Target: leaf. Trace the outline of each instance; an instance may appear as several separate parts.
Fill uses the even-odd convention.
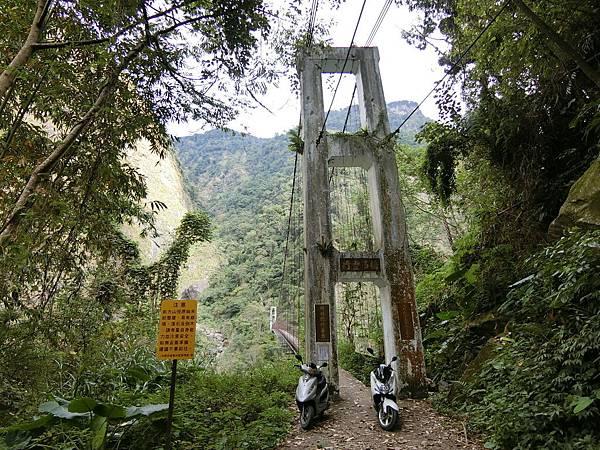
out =
[[[575,406],[573,412],[576,414],[584,410],[592,404],[594,400],[592,398],[588,397],[577,397],[577,401],[575,402]]]
[[[464,269],[459,269],[452,272],[445,277],[445,281],[449,282],[450,283],[455,281],[459,279],[465,274],[466,270],[466,269],[462,268]]]
[[[68,411],[75,413],[87,413],[92,412],[97,403],[94,399],[85,397],[77,398],[71,400],[68,406]]]
[[[59,405],[56,401],[49,401],[44,403],[39,406],[39,411],[42,412],[48,413],[55,417],[66,419],[68,420],[89,415],[84,413],[77,413],[69,412],[67,408],[63,405]]]
[[[108,430],[108,418],[101,416],[96,416],[92,422],[91,427],[94,433],[93,434],[91,445],[92,450],[98,450],[103,448],[105,443],[107,428]]]
[[[136,366],[134,367],[130,367],[127,371],[126,373],[133,378],[141,382],[145,382],[150,380],[151,377],[147,374],[147,372],[141,367]]]
[[[53,422],[54,418],[52,415],[44,415],[32,421],[20,424],[13,425],[6,428],[0,429],[0,433],[15,431],[30,431],[45,427]]]
[[[500,370],[506,367],[503,361],[493,361],[492,363],[492,367],[496,370]]]
[[[423,339],[426,340],[441,338],[447,336],[447,335],[449,331],[444,329],[440,329],[436,330],[426,334]]]
[[[477,263],[472,265],[469,269],[464,275],[465,280],[470,284],[475,284],[477,280],[477,271],[478,273],[480,267],[479,263]]]
[[[532,280],[535,276],[535,274],[532,274],[528,276],[508,286],[508,288],[513,288],[519,286],[528,282]]]
[[[435,316],[441,320],[450,320],[460,315],[460,311],[455,310],[451,310],[449,311],[445,311],[437,313]]]
[[[105,404],[99,403],[94,409],[94,413],[100,416],[105,417],[109,419],[118,419],[126,417],[126,410],[123,406],[110,404]]]
[[[151,404],[140,407],[133,406],[126,409],[126,418],[134,417],[139,415],[148,416],[152,415],[156,413],[168,410],[168,404]]]

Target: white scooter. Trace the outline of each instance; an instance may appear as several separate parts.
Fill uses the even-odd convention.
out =
[[[323,413],[329,406],[329,393],[328,384],[325,375],[319,370],[327,366],[326,362],[319,367],[312,363],[304,364],[300,355],[296,353],[295,357],[303,364],[295,366],[301,370],[303,374],[299,379],[296,391],[296,402],[300,412],[300,424],[303,429],[308,429],[313,418]]]
[[[389,364],[380,364],[370,373],[370,386],[375,410],[376,410],[378,422],[381,428],[387,431],[393,430],[397,425],[399,421],[399,408],[396,402],[396,384],[391,365],[398,358],[394,356]],[[367,351],[374,357],[374,350],[367,347]]]

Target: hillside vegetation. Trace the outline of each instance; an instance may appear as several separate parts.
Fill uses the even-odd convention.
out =
[[[451,73],[437,93],[442,120],[427,125],[417,138],[426,145],[421,174],[444,211],[455,212],[463,226],[453,240],[453,253],[443,266],[425,275],[417,285],[429,374],[438,384],[437,406],[460,416],[473,428],[486,434],[486,448],[507,449],[543,448],[562,449],[596,449],[600,440],[600,376],[598,268],[600,264],[597,197],[600,188],[597,171],[600,137],[598,105],[600,86],[598,50],[600,14],[597,2],[514,1],[495,5],[469,1],[435,2],[411,0],[408,5],[423,12],[424,22],[404,36],[418,45],[430,45],[437,32],[450,48],[441,61]],[[493,18],[493,22],[464,60],[459,57]],[[562,227],[549,227],[560,213]],[[584,189],[569,190],[574,184]]]
[[[209,241],[214,231],[209,216],[187,200],[175,159],[170,158],[171,138],[166,131],[167,123],[194,119],[222,127],[279,71],[278,65],[257,54],[259,45],[281,42],[261,2],[216,1],[212,2],[129,2],[118,0],[91,2],[6,0],[0,6],[0,318],[0,448],[161,448],[165,442],[165,404],[168,398],[169,365],[155,357],[158,307],[162,299],[178,297],[178,281],[192,249]],[[218,420],[225,437],[214,438],[197,429],[181,437],[179,430],[186,417],[178,412],[174,440],[179,446],[202,442],[205,448],[276,445],[272,435],[286,431],[289,382],[280,366],[270,366],[245,374],[245,403],[238,391],[227,397],[221,377],[207,371],[211,362],[199,351],[197,360],[180,365],[183,386],[178,401],[191,408],[197,424],[216,403],[220,406],[206,421]],[[199,381],[213,382],[214,389],[198,398]],[[187,65],[203,68],[191,82]],[[228,414],[234,401],[240,405],[243,414]],[[139,238],[137,243],[125,236],[123,229]],[[275,390],[273,396],[265,394],[267,385]],[[165,164],[157,167],[150,166],[161,158]],[[240,424],[248,427],[248,433],[240,433]],[[189,263],[200,268],[201,262],[195,259]]]

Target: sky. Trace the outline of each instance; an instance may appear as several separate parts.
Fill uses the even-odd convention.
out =
[[[411,100],[419,103],[443,75],[443,69],[437,64],[438,58],[433,49],[419,50],[407,43],[401,36],[402,31],[408,30],[419,21],[417,12],[411,12],[404,6],[392,5],[384,19],[371,45],[378,47],[380,56],[380,70],[386,101]],[[286,80],[281,80],[279,87],[270,87],[265,95],[258,98],[271,112],[267,111],[259,106],[241,114],[228,126],[234,130],[247,132],[260,137],[271,137],[277,134],[284,133],[297,126],[300,108],[300,103],[296,94],[292,93]],[[350,44],[353,32],[364,0],[347,0],[335,12],[319,9],[316,14],[322,18],[333,17],[336,23],[331,32],[332,46],[346,47]],[[386,0],[367,0],[357,32],[354,45],[359,46],[364,45]],[[354,85],[354,77],[345,74],[336,95],[332,109],[345,109],[349,105]],[[176,137],[208,131],[199,123],[188,122],[184,124],[172,124],[168,129]],[[330,105],[333,89],[340,75],[329,75],[329,82],[324,78],[324,102],[326,108]],[[438,112],[432,95],[423,105],[421,109],[426,116],[434,119],[438,118]]]

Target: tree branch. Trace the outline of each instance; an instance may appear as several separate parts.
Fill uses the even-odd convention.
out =
[[[33,53],[33,49],[32,45],[36,43],[39,39],[42,31],[43,20],[47,13],[47,9],[50,4],[50,0],[38,0],[36,10],[29,32],[28,36],[15,57],[12,60],[8,66],[4,69],[0,75],[0,102],[4,97],[8,90],[12,85],[16,77],[17,72],[25,65]]]
[[[144,13],[144,18],[136,21],[124,27],[112,35],[107,37],[93,39],[73,41],[49,42],[37,42],[32,45],[33,51],[71,47],[77,48],[109,42],[116,39],[137,26],[158,18],[163,17],[176,10],[191,3],[196,0],[186,0],[162,11],[159,11],[155,14],[148,16]]]
[[[31,206],[31,197],[36,191],[43,176],[51,172],[56,165],[69,151],[75,142],[87,129],[91,124],[96,115],[111,97],[116,89],[119,76],[128,65],[147,47],[148,43],[145,37],[135,46],[131,49],[117,66],[102,87],[94,103],[80,120],[73,126],[69,132],[57,145],[53,152],[35,167],[0,231],[0,247],[4,246],[5,242],[13,235],[23,215]],[[152,40],[161,35],[166,34],[180,27],[214,16],[208,15],[189,18],[165,28],[157,31],[150,36]]]
[[[95,45],[107,42],[115,37],[110,37],[86,40],[76,41],[50,42],[39,42],[32,45],[34,51],[49,49],[55,49],[67,47],[82,47],[91,45]]]
[[[0,159],[4,157],[9,148],[14,137],[27,111],[31,105],[40,88],[42,84],[45,80],[49,70],[47,67],[40,79],[33,89],[23,105],[21,107],[15,119],[7,137],[5,140],[2,150],[0,152]]]

